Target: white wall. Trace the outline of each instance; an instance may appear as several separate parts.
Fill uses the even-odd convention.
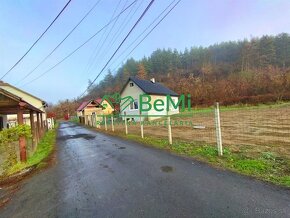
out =
[[[139,98],[140,94],[144,94],[144,93],[136,84],[131,81],[129,81],[129,82],[126,86],[121,94],[121,98],[128,97],[126,96],[130,96],[134,99],[137,99],[139,108],[131,110],[129,105],[125,110],[123,110],[125,105],[126,106],[128,104],[126,104],[123,106],[121,106],[121,105],[126,101],[122,99],[120,104],[121,108],[120,107],[121,113],[121,115],[124,116],[124,112],[126,112],[126,116],[129,118],[134,118],[134,120],[138,122],[140,121],[139,112],[140,105]],[[130,87],[130,83],[132,82],[135,85],[132,87]],[[148,113],[146,113],[142,115],[146,115]],[[129,117],[131,116],[129,115],[135,115],[133,116]],[[129,104],[129,101],[128,102]],[[124,120],[124,117],[123,118]]]
[[[156,95],[151,95],[151,99],[150,103],[152,106],[151,110],[148,113],[148,120],[154,120],[167,115],[167,109],[166,111],[167,105],[167,100],[166,96]],[[156,111],[154,108],[154,102],[159,99],[163,101],[164,102],[164,106],[157,106],[157,110],[159,108],[164,108],[164,110],[162,111]],[[171,106],[169,106],[169,109],[168,114],[171,115],[179,113],[179,108],[176,109]],[[175,103],[175,105],[178,101],[178,97],[173,97],[173,96],[171,97]]]
[[[17,120],[17,114],[10,114],[12,115],[7,115],[7,122],[10,123],[12,124],[10,125],[16,125],[18,121]],[[30,114],[23,114],[23,123],[30,126]],[[34,122],[37,122],[37,116],[35,112],[34,115]],[[42,114],[43,120],[44,122],[46,119],[46,115],[44,113]]]
[[[167,107],[167,103],[166,96],[158,95],[149,95],[151,96],[151,100],[150,102],[152,106],[151,110],[147,112],[142,112],[142,115],[148,115],[148,120],[152,120],[160,118],[161,116],[165,116],[167,113],[166,109]],[[127,96],[130,96],[134,98],[132,99],[137,99],[139,108],[138,110],[131,110],[129,106],[124,110],[123,111],[124,106],[121,107],[121,115],[124,115],[124,112],[126,112],[126,116],[130,119],[130,115],[139,115],[140,104],[139,99],[139,95],[146,94],[134,83],[134,87],[130,87],[130,83],[133,81],[130,81],[126,86],[121,94],[121,98],[123,98]],[[157,99],[161,99],[164,103],[164,110],[159,112],[154,109],[153,105],[154,103]],[[168,113],[170,115],[179,113],[179,108],[175,109],[171,106],[170,109]],[[170,97],[175,101],[175,105],[178,101],[178,97]],[[134,116],[134,120],[138,122],[140,121],[139,117]],[[121,100],[121,106],[125,101],[126,100]]]

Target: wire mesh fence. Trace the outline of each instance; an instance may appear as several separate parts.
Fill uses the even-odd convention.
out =
[[[261,152],[265,151],[278,153],[290,157],[290,104],[277,104],[279,105],[235,108],[231,110],[226,108],[221,110],[222,132],[223,144],[229,147],[233,150],[239,151],[240,150],[246,150],[250,153]]]
[[[253,154],[259,152],[273,152],[290,157],[290,103],[281,103],[283,104],[256,106],[243,106],[221,107],[220,111],[221,131],[223,146],[235,152],[242,151],[246,151]],[[214,106],[201,109],[195,109],[170,116],[170,124],[173,141],[182,141],[213,146],[217,145],[216,129],[215,120],[216,116],[214,110]],[[108,131],[112,131],[113,128],[116,133],[127,134],[125,133],[141,136],[141,122],[135,122],[130,119],[125,122],[124,118],[117,115],[106,115],[106,123]],[[145,118],[142,123],[143,127],[143,133],[145,137],[151,137],[161,139],[168,140],[168,120],[166,116],[153,120],[149,121]],[[104,116],[101,116],[99,128],[105,129]],[[97,126],[92,124],[92,126]]]

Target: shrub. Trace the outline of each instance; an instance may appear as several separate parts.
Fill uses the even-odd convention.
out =
[[[15,142],[17,142],[22,135],[26,138],[32,138],[30,126],[26,125],[19,125],[17,126],[9,129],[5,129],[1,131],[0,132],[0,151],[3,155],[4,152],[7,156],[5,156],[5,161],[3,162],[1,167],[5,170],[6,170],[12,166],[17,163],[17,156],[15,148],[16,144]]]
[[[17,141],[21,136],[23,136],[27,138],[31,138],[32,137],[31,132],[30,126],[26,125],[18,125],[18,126],[0,131],[0,146],[6,145],[7,144],[11,142]]]

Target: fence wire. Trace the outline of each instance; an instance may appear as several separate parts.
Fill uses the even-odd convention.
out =
[[[227,109],[221,109],[221,123],[223,143],[224,145],[230,147],[233,151],[248,150],[248,152],[261,152],[266,151],[279,153],[290,157],[290,104],[282,104],[278,105],[268,106],[246,107],[229,110]]]
[[[220,112],[222,140],[224,148],[228,148],[234,152],[245,151],[249,153],[266,152],[273,152],[290,157],[290,103],[283,103],[274,105],[223,107],[221,104]],[[180,141],[216,146],[217,145],[214,106],[209,108],[195,109],[170,116],[173,142]],[[168,140],[168,128],[167,117],[163,117],[149,121],[145,118],[143,125],[145,137],[151,137],[161,139]],[[115,133],[121,133],[125,134],[126,130],[124,120],[117,115],[113,115]],[[141,137],[141,131],[140,122],[127,121],[127,126],[128,134],[137,135]],[[108,131],[112,131],[111,118],[111,114],[107,118],[107,125]],[[104,121],[99,127],[104,129]]]

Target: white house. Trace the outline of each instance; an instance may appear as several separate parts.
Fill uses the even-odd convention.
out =
[[[179,114],[179,107],[175,108],[167,98],[169,97],[175,105],[178,103],[178,94],[166,87],[160,83],[156,82],[154,78],[150,80],[143,80],[136,77],[130,77],[124,86],[120,94],[121,97],[120,110],[123,119],[127,119],[132,120],[139,122],[141,120],[152,120],[157,119],[163,116],[175,114]],[[140,110],[140,94],[143,102],[148,102],[148,104],[144,104],[142,108],[147,111]],[[169,110],[166,109],[169,102]],[[149,97],[151,99],[149,102]],[[149,104],[151,105],[151,109],[149,105]]]

